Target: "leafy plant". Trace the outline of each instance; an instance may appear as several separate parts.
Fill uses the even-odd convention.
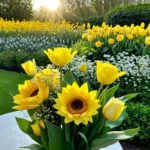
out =
[[[116,129],[122,130],[128,128],[133,128],[140,127],[140,130],[138,135],[136,135],[132,141],[132,142],[139,143],[143,143],[150,147],[149,141],[150,139],[150,109],[149,105],[145,105],[141,103],[137,103],[129,102],[127,104],[127,115],[126,113],[125,118],[121,126],[120,126]]]

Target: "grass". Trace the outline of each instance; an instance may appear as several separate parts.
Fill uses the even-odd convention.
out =
[[[24,82],[24,80],[28,79],[30,78],[26,75],[18,73],[2,70],[0,70],[0,115],[2,115],[16,110],[12,110],[12,108],[14,105],[13,100],[13,96],[17,94],[18,92],[18,84],[20,84]]]

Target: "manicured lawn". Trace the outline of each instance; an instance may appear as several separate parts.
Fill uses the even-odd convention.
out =
[[[25,82],[23,81],[30,78],[29,77],[23,74],[21,74],[13,72],[2,70],[0,70],[0,115],[10,112],[14,111],[13,109],[12,111],[12,106],[14,106],[13,101],[13,97],[12,99],[13,95],[14,95],[18,93],[18,84]]]

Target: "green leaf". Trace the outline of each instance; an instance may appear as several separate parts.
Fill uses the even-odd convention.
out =
[[[124,119],[126,113],[126,109],[125,108],[118,120],[114,121],[106,121],[105,127],[106,126],[110,127],[110,129],[117,127],[121,125]]]
[[[118,85],[111,87],[113,88],[108,89],[106,88],[102,93],[99,98],[99,99],[104,101],[104,99],[106,104],[112,97],[113,97],[119,86],[119,84],[116,84]]]
[[[37,144],[32,144],[32,145],[21,147],[22,148],[28,148],[32,150],[47,150],[45,148]]]
[[[104,47],[102,50],[103,53],[105,53],[110,49],[108,47]]]
[[[88,49],[88,47],[81,47],[81,51],[82,50],[84,51]]]
[[[45,149],[48,150],[49,150],[48,142],[49,140],[47,134],[46,134],[44,129],[41,127],[40,126],[41,132],[41,140]]]
[[[47,121],[46,125],[47,127],[48,132],[49,144],[49,149],[52,150],[71,150],[71,148],[65,139],[65,136],[62,130],[60,130],[62,129],[53,124]]]
[[[22,74],[9,71],[0,70],[0,115],[2,115],[10,112],[17,111],[12,109],[12,108],[15,104],[13,102],[13,96],[17,94],[18,92],[18,84],[20,84],[24,82],[25,80],[30,78],[29,76]]]
[[[65,75],[63,79],[63,86],[66,86],[68,84],[72,85],[72,84],[75,80],[73,76],[71,71],[69,70],[68,70]]]
[[[83,132],[78,132],[78,133],[82,139],[82,140],[79,141],[79,145],[78,149],[80,150],[84,144],[85,143],[86,143],[88,148],[89,148],[88,143],[88,141],[85,135],[86,134],[81,133]],[[83,143],[83,141],[84,141],[84,142]]]
[[[18,125],[22,131],[28,135],[35,141],[41,145],[42,145],[42,143],[40,137],[39,137],[34,134],[32,129],[31,126],[32,123],[29,121],[21,118],[17,118],[16,116],[16,120],[18,124]]]
[[[90,150],[97,150],[101,148],[103,148],[120,140],[125,140],[130,138],[134,136],[138,133],[139,129],[140,128],[135,128],[137,129],[132,129],[121,131],[115,131],[109,132],[106,134],[97,136],[90,144]]]
[[[28,112],[28,113],[30,117],[32,117],[36,110],[37,109],[31,109],[26,111]]]
[[[72,124],[65,124],[64,122],[65,134],[67,142],[71,143],[72,142],[71,133],[71,126],[70,125]]]
[[[118,98],[119,99],[125,102],[137,96],[139,94],[137,93],[131,93],[133,94],[128,94]]]

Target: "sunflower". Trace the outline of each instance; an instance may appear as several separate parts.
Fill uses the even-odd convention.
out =
[[[49,89],[44,83],[40,82],[40,83],[29,80],[26,80],[24,84],[23,85],[19,85],[18,88],[18,89],[20,93],[13,97],[14,100],[14,104],[15,103],[19,105],[13,107],[13,109],[22,110],[26,110],[35,108],[39,106],[44,100],[48,98],[49,93]]]
[[[85,83],[80,87],[75,82],[71,85],[66,85],[68,86],[62,89],[62,93],[58,93],[58,98],[56,99],[56,103],[54,106],[55,109],[57,109],[57,114],[61,115],[61,116],[65,117],[65,123],[68,123],[74,121],[78,126],[81,122],[82,123],[86,125],[88,124],[88,121],[93,122],[92,116],[97,114],[98,113],[97,109],[100,108],[99,100],[95,98],[97,93],[97,91],[88,91],[88,85],[89,84]]]

